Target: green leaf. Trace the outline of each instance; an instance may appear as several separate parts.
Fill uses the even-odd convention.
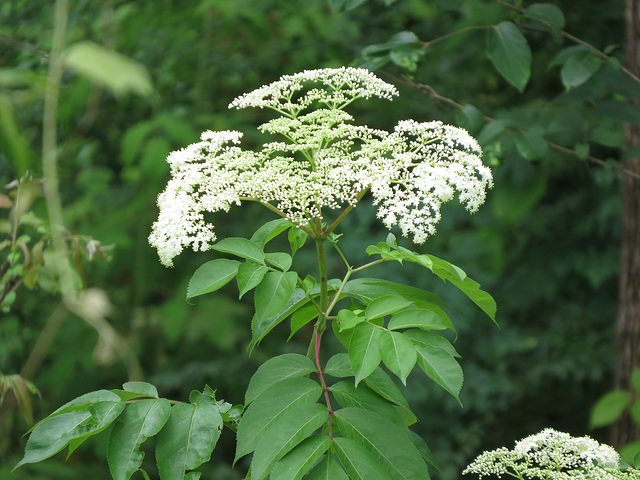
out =
[[[421,346],[433,346],[444,350],[452,356],[460,358],[460,356],[448,339],[445,338],[441,335],[423,330],[411,329],[404,332],[405,336],[411,339],[414,344]]]
[[[292,258],[289,254],[282,252],[277,252],[275,253],[266,253],[265,258],[268,263],[283,271],[288,271],[291,266],[292,262]]]
[[[289,353],[271,358],[260,366],[251,379],[245,395],[245,404],[250,404],[268,388],[279,382],[289,378],[304,377],[311,373],[316,371],[316,367],[311,359],[302,355],[293,353]]]
[[[318,317],[318,312],[317,307],[313,304],[309,304],[297,310],[291,317],[291,332],[287,340],[290,340],[293,336],[298,330],[306,325],[313,320]]]
[[[500,138],[506,131],[509,126],[509,122],[502,120],[495,120],[487,123],[482,129],[478,135],[477,139],[480,145],[484,147],[492,143]]]
[[[150,95],[153,90],[152,84],[146,68],[141,64],[125,56],[94,43],[83,41],[70,46],[64,54],[64,62],[66,67],[74,72],[87,78],[99,85],[108,89],[117,96],[132,92],[144,96]]]
[[[434,264],[434,273],[440,278],[445,281],[449,281],[454,285],[479,307],[497,324],[495,319],[497,307],[495,301],[491,295],[481,289],[479,284],[465,275],[461,278],[464,273],[456,266],[446,261],[432,255],[429,255]]]
[[[529,81],[531,65],[531,51],[527,41],[516,25],[509,21],[505,21],[491,27],[489,31],[487,50],[487,55],[501,75],[519,91],[522,92]]]
[[[247,239],[239,237],[230,237],[219,241],[211,247],[211,249],[250,260],[260,264],[264,264],[265,256],[263,249],[256,243]]]
[[[271,240],[289,228],[295,228],[293,223],[286,219],[275,219],[264,224],[254,233],[250,240],[263,248]]]
[[[237,281],[239,292],[239,299],[246,293],[257,286],[263,279],[269,268],[265,266],[251,262],[239,264],[237,272]]]
[[[452,395],[460,402],[459,395],[463,382],[463,373],[461,368],[455,358],[446,351],[440,348],[431,346],[416,346],[416,350],[418,355],[417,362],[424,373]]]
[[[637,401],[633,402],[630,408],[629,412],[632,418],[636,424],[640,424],[640,401]]]
[[[331,453],[329,453],[322,458],[322,460],[303,478],[306,480],[349,480],[348,476],[337,461],[336,461]]]
[[[379,340],[382,329],[366,322],[358,324],[354,329],[349,346],[349,359],[355,375],[355,381],[356,385],[374,371],[378,366],[381,360],[379,345]]]
[[[574,148],[575,148],[576,155],[579,159],[583,161],[587,159],[590,153],[590,145],[587,143],[577,143]]]
[[[199,267],[189,281],[187,292],[187,299],[191,298],[218,290],[225,285],[235,277],[239,268],[240,262],[236,260],[221,259],[217,259],[207,262]]]
[[[127,406],[115,425],[110,436],[107,451],[107,455],[110,471],[114,480],[127,480],[140,468],[145,454],[139,451],[139,447],[146,439],[159,433],[168,420],[171,413],[171,405],[167,399],[149,399],[135,402]]]
[[[305,231],[298,227],[290,227],[288,234],[288,240],[291,248],[292,256],[304,245],[307,239],[308,235]]]
[[[399,413],[391,404],[365,385],[361,384],[356,388],[354,382],[349,380],[345,380],[337,383],[330,387],[330,391],[342,408],[353,407],[375,412],[393,423],[404,427],[405,423]]]
[[[513,137],[519,153],[527,160],[535,160],[544,158],[548,153],[548,145],[539,128],[532,127],[528,129],[524,132]]]
[[[408,300],[401,296],[395,295],[388,295],[374,299],[367,307],[365,311],[365,317],[367,320],[371,320],[389,315],[405,308],[412,303]]]
[[[603,61],[588,49],[585,47],[572,52],[572,54],[567,58],[562,67],[560,72],[563,85],[568,89],[582,85],[594,75],[601,67]]]
[[[57,411],[37,424],[33,429],[26,444],[24,458],[16,465],[15,469],[23,464],[39,462],[56,454],[69,444],[71,448],[75,449],[87,438],[104,430],[121,414],[125,407],[125,403],[117,395],[113,394],[115,400],[99,401],[74,405],[67,404]],[[67,411],[71,408],[79,408],[74,411]],[[65,413],[58,413],[62,408]],[[91,392],[95,394],[99,392]]]
[[[123,386],[124,391],[133,393],[148,397],[158,398],[158,392],[155,386],[146,382],[136,381],[132,381],[130,382],[126,382]]]
[[[565,18],[563,12],[556,5],[544,3],[536,3],[528,6],[523,13],[526,17],[546,23],[559,28],[563,28],[565,25]]]
[[[358,324],[365,321],[365,316],[359,315],[352,311],[347,309],[343,309],[338,312],[337,316],[337,320],[340,326],[340,332],[349,329],[354,328]]]
[[[287,410],[298,405],[307,405],[316,403],[322,393],[322,387],[316,382],[307,378],[296,377],[283,380],[263,391],[246,410],[239,424],[237,434],[237,447],[234,463],[243,456],[255,450],[258,443],[269,427]]]
[[[209,460],[220,435],[223,423],[219,410],[216,405],[204,404],[196,405],[183,403],[172,405],[169,419],[158,435],[156,442],[156,459],[161,480],[183,480],[188,477],[187,470],[193,470]]]
[[[333,377],[343,378],[345,377],[354,376],[353,370],[349,361],[348,353],[338,353],[331,357],[327,362],[325,369],[325,373]]]
[[[367,480],[380,478],[381,473],[379,463],[377,459],[371,451],[359,442],[346,437],[338,437],[333,439],[334,450],[344,468],[348,474],[350,480]]]
[[[409,405],[398,387],[387,373],[382,368],[378,368],[368,376],[364,381],[367,386],[387,400],[410,411]]]
[[[391,480],[424,480],[430,478],[427,466],[410,438],[409,429],[399,427],[376,413],[356,408],[345,408],[335,412],[336,423],[342,435],[360,444],[373,453],[379,465],[379,472],[377,477],[369,478],[380,478],[383,471],[386,475],[382,477]]]
[[[611,101],[604,101],[597,104],[596,112],[613,119],[623,122],[635,124],[640,124],[640,109],[634,104],[624,101],[609,100]]]
[[[397,313],[389,320],[388,327],[391,330],[395,330],[407,328],[415,328],[441,330],[449,328],[454,331],[453,325],[444,312],[437,307],[435,307],[439,312],[430,309],[418,308],[407,309]]]
[[[397,375],[405,386],[407,377],[412,371],[417,359],[416,349],[410,339],[403,334],[398,332],[391,332],[387,330],[383,330],[379,342],[380,352],[382,360],[389,370]]]
[[[254,298],[256,314],[255,323],[259,323],[279,313],[287,304],[291,299],[295,289],[298,276],[295,272],[270,272],[265,275],[263,280],[256,288]]]
[[[376,298],[387,295],[399,295],[409,301],[420,307],[425,304],[430,305],[436,305],[442,307],[447,307],[447,304],[437,296],[430,292],[414,287],[400,284],[384,280],[369,278],[362,278],[360,279],[350,280],[345,286],[343,290],[343,296],[353,297],[364,304],[369,304]]]
[[[619,418],[632,401],[632,396],[629,392],[622,390],[613,390],[606,394],[597,401],[592,410],[590,416],[590,428],[596,428],[606,426],[611,424]]]
[[[301,479],[324,453],[328,450],[332,443],[330,438],[325,435],[315,435],[304,440],[275,464],[269,480],[296,480]],[[304,477],[306,479],[311,477]]]
[[[280,417],[265,433],[256,447],[251,466],[252,480],[264,480],[277,462],[301,442],[307,438],[326,423],[329,417],[329,411],[325,405],[316,403],[309,405],[298,405],[287,410]]]
[[[252,347],[259,343],[262,338],[272,330],[276,326],[287,317],[295,312],[309,301],[307,294],[301,288],[296,288],[287,303],[279,312],[267,318],[260,318],[254,317],[252,324]],[[319,287],[315,287],[313,292],[319,292]]]

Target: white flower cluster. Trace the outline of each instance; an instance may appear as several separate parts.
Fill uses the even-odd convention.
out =
[[[370,191],[381,219],[388,229],[397,224],[405,236],[412,236],[415,243],[421,243],[434,232],[440,217],[440,205],[456,196],[472,213],[484,202],[486,190],[492,186],[491,171],[481,163],[481,149],[475,140],[464,130],[437,122],[420,123],[413,120],[401,121],[392,133],[352,124],[353,117],[341,109],[357,98],[390,98],[397,94],[395,88],[364,69],[340,68],[307,71],[288,76],[235,99],[229,107],[268,107],[282,114],[259,128],[264,132],[280,136],[284,141],[267,142],[259,152],[246,151],[238,147],[240,132],[205,132],[199,142],[171,154],[168,159],[172,170],[172,178],[158,200],[160,214],[151,234],[150,243],[157,248],[162,262],[170,267],[173,258],[185,247],[205,251],[216,238],[212,226],[205,221],[205,212],[225,211],[244,200],[252,200],[270,204],[295,223],[302,225],[322,216],[322,208],[336,209],[355,204],[365,191]],[[308,83],[317,85],[304,91]]]
[[[573,437],[568,434],[551,429],[546,429],[539,433],[518,441],[512,451],[504,448],[482,453],[464,470],[463,474],[475,473],[481,478],[485,476],[496,475],[500,477],[504,475],[521,479],[566,480],[595,480],[640,479],[640,471],[632,469],[619,470],[620,457],[613,448],[601,444],[589,437]]]

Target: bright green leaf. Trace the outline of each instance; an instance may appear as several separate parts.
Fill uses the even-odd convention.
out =
[[[239,237],[230,237],[219,241],[211,247],[214,250],[229,254],[250,260],[260,264],[264,264],[265,254],[261,247],[256,243],[247,239]]]
[[[337,316],[337,320],[340,326],[340,330],[341,332],[355,327],[358,324],[365,321],[365,318],[361,315],[359,315],[350,310],[346,309],[343,309],[338,312]]]
[[[295,312],[304,305],[310,301],[307,295],[301,288],[296,288],[288,301],[280,311],[270,317],[262,318],[254,317],[252,324],[252,347],[259,343],[262,338],[287,317]],[[319,287],[315,287],[310,294],[314,295],[319,291]]]
[[[305,476],[305,479],[310,478],[305,475],[318,459],[328,450],[331,445],[331,439],[325,435],[315,435],[304,440],[276,463],[271,473],[270,480],[298,480]]]
[[[444,337],[438,334],[420,329],[409,329],[403,333],[415,344],[421,346],[433,346],[444,350],[452,356],[460,358],[460,356],[451,343]]]
[[[289,378],[302,377],[316,371],[316,367],[311,359],[302,355],[293,353],[289,353],[271,358],[261,365],[252,377],[249,383],[245,396],[245,405],[251,403],[268,388],[279,382]]]
[[[357,325],[353,330],[353,334],[350,341],[349,348],[349,359],[354,372],[356,385],[374,371],[378,366],[381,360],[379,345],[379,340],[382,329],[374,326],[366,322]]]
[[[188,478],[187,470],[193,470],[209,460],[220,435],[223,423],[219,410],[216,406],[207,404],[197,405],[183,403],[172,405],[169,419],[158,435],[156,442],[156,459],[161,480],[183,480]]]
[[[407,377],[412,371],[417,359],[416,350],[411,340],[402,333],[383,330],[380,337],[379,342],[380,352],[382,360],[389,370],[397,375],[405,386]]]
[[[269,221],[260,227],[253,235],[250,240],[263,248],[271,240],[289,228],[296,228],[289,220],[281,218]]]
[[[374,299],[367,307],[365,311],[365,316],[367,320],[371,320],[389,315],[405,308],[411,304],[411,301],[397,295],[388,295]]]
[[[140,445],[148,438],[157,434],[168,421],[171,411],[171,405],[167,399],[149,399],[135,402],[127,406],[115,425],[111,433],[107,450],[107,455],[110,471],[114,480],[128,480],[141,466],[144,456],[139,450]]]
[[[296,272],[269,272],[264,277],[261,283],[256,287],[254,297],[256,316],[255,323],[259,323],[279,313],[285,307],[292,297],[296,286],[297,276]]]
[[[405,424],[399,412],[386,400],[365,385],[361,384],[356,388],[354,382],[350,380],[345,380],[332,385],[329,389],[342,408],[353,407],[375,412],[393,423],[397,424],[404,427]]]
[[[380,478],[381,474],[390,480],[425,480],[430,478],[427,466],[410,438],[410,431],[405,427],[400,427],[390,422],[376,413],[356,408],[345,408],[335,412],[336,423],[343,436],[365,446],[366,449],[372,452],[377,460],[379,473],[377,477],[371,478]]]
[[[351,376],[355,376],[354,375],[347,353],[338,353],[331,357],[327,362],[325,369],[325,373],[333,377],[342,378]]]
[[[221,259],[218,259],[207,262],[199,267],[189,281],[187,292],[187,299],[215,291],[221,288],[234,278],[237,274],[240,262],[236,260]]]
[[[597,401],[592,410],[590,416],[590,428],[596,428],[606,426],[611,424],[621,416],[632,400],[632,396],[629,392],[622,390],[613,390],[606,394]]]
[[[288,240],[291,248],[292,256],[304,245],[308,237],[308,235],[305,231],[300,228],[296,227],[290,227],[288,234]]]
[[[234,462],[243,456],[255,450],[258,443],[269,427],[287,410],[298,405],[307,405],[316,403],[322,392],[322,387],[316,382],[307,378],[297,377],[283,380],[268,388],[249,405],[242,418],[238,427],[236,456]]]
[[[491,27],[489,31],[487,50],[488,56],[502,76],[518,90],[522,93],[529,80],[531,65],[531,51],[527,41],[516,25],[509,21],[505,21]]]
[[[136,381],[130,381],[123,384],[123,390],[127,392],[136,393],[142,396],[158,398],[158,392],[155,386],[146,382]]]
[[[265,433],[256,447],[251,465],[252,475],[252,480],[265,480],[276,463],[302,441],[308,438],[317,430],[325,424],[329,417],[329,411],[325,405],[316,403],[309,405],[298,405],[287,410],[280,417]]]
[[[347,473],[350,480],[367,480],[380,478],[381,473],[379,463],[377,459],[371,451],[359,442],[346,437],[338,437],[333,439],[333,443],[335,452]]]
[[[247,262],[239,265],[238,267],[236,280],[238,285],[239,293],[239,299],[246,293],[257,286],[263,279],[269,269],[265,266],[251,262]]]
[[[459,395],[463,382],[463,373],[461,368],[455,358],[446,351],[440,348],[429,346],[415,347],[418,355],[417,362],[424,373],[452,395],[460,402]]]
[[[397,313],[389,320],[388,327],[391,330],[395,330],[409,328],[416,328],[440,330],[449,328],[453,330],[453,326],[451,322],[444,312],[436,306],[437,311],[421,308],[417,308],[407,309]],[[440,311],[443,315],[439,314]]]
[[[311,303],[299,309],[291,316],[291,332],[288,338],[289,341],[298,330],[306,325],[313,320],[318,317],[318,311],[315,305]]]
[[[304,478],[306,480],[349,480],[348,476],[337,461],[336,461],[331,453],[328,453]]]
[[[67,404],[57,411],[37,424],[33,429],[26,444],[24,457],[15,468],[28,463],[36,463],[52,456],[60,451],[69,443],[71,449],[77,448],[85,439],[102,431],[106,428],[121,414],[125,407],[125,402],[121,401],[119,397],[111,392],[102,391],[110,394],[116,399],[79,404],[78,407],[83,410],[67,411],[77,406]],[[65,413],[59,413],[62,408]],[[96,392],[92,392],[95,397]]]
[[[282,252],[276,252],[274,253],[266,253],[265,258],[268,263],[283,271],[288,271],[291,266],[292,262],[292,258],[289,254]]]

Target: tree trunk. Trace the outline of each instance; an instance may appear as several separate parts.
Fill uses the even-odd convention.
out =
[[[627,390],[630,389],[630,380],[633,369],[640,365],[640,179],[626,174],[623,181],[623,206],[621,260],[617,344],[617,357],[615,387]],[[626,0],[626,55],[625,62],[628,69],[637,76],[640,72],[640,0]],[[619,448],[640,437],[640,431],[630,417],[626,415],[614,424],[612,431],[612,442],[615,447]],[[625,143],[626,148],[640,145],[640,125],[626,124]],[[630,159],[625,162],[625,168],[640,174],[640,159]]]

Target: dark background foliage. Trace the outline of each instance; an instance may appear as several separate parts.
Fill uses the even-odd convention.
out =
[[[546,139],[568,147],[587,142],[596,158],[619,160],[622,143],[623,122],[594,116],[591,96],[599,78],[566,93],[556,68],[547,65],[569,42],[534,26],[524,30],[533,50],[532,78],[521,94],[498,74],[485,54],[486,30],[472,30],[420,50],[413,73],[391,62],[379,68],[380,77],[399,86],[402,95],[393,102],[361,102],[352,109],[359,122],[389,130],[399,119],[438,120],[462,125],[481,137],[496,183],[485,206],[473,217],[454,204],[446,208],[437,235],[420,248],[459,265],[497,299],[499,330],[479,310],[418,269],[385,266],[375,273],[438,292],[450,300],[465,377],[461,407],[441,389],[416,377],[405,392],[420,421],[416,428],[431,447],[443,470],[433,478],[456,479],[466,463],[481,451],[504,445],[548,427],[607,440],[606,431],[588,432],[588,410],[602,393],[611,388],[615,357],[615,320],[620,228],[620,171],[591,164],[551,149],[540,159],[526,160],[515,146],[515,130],[539,126]],[[150,97],[115,96],[68,72],[63,76],[58,120],[60,180],[66,227],[74,234],[90,236],[112,247],[109,261],[84,262],[85,285],[106,291],[113,306],[108,319],[136,353],[145,379],[158,386],[162,396],[180,399],[207,383],[229,402],[240,403],[249,378],[261,362],[278,352],[306,351],[307,331],[285,344],[287,325],[280,326],[248,357],[250,297],[239,303],[233,286],[190,305],[184,301],[189,276],[214,253],[182,253],[173,269],[164,269],[146,240],[157,213],[154,200],[169,178],[165,155],[196,140],[203,129],[242,129],[247,145],[260,139],[254,127],[269,117],[263,111],[226,109],[233,97],[298,70],[354,64],[365,46],[387,42],[395,33],[409,31],[425,42],[470,26],[489,25],[514,18],[515,12],[498,2],[474,0],[399,0],[394,3],[371,0],[347,11],[333,12],[328,1],[285,0],[78,1],[70,6],[67,44],[86,39],[113,48],[147,66],[155,89]],[[44,82],[53,25],[53,1],[9,0],[0,5],[0,99],[10,105],[24,155],[20,165],[9,147],[7,122],[0,124],[0,183],[6,185],[23,173],[23,164],[35,179],[43,175],[39,160]],[[98,334],[81,319],[69,315],[60,325],[33,380],[43,397],[33,401],[36,421],[79,394],[100,388],[117,388],[131,373],[115,353],[100,346]],[[27,426],[12,401],[6,400],[0,412],[0,477],[22,479],[109,478],[99,440],[77,450],[64,465],[63,457],[9,473],[22,454]],[[21,287],[10,313],[0,313],[0,373],[19,374],[60,299],[55,292]],[[556,1],[568,20],[565,30],[600,48],[623,44],[623,2],[569,1]],[[362,203],[343,225],[344,249],[353,261],[364,258],[363,239],[372,244],[386,236],[371,207]],[[212,218],[220,236],[247,236],[266,219],[265,210],[249,205]],[[232,434],[225,434],[203,478],[236,479],[243,473],[229,470],[234,446]],[[430,85],[439,94],[512,126],[493,138],[482,132],[487,123],[429,95],[414,84]],[[310,269],[308,259],[302,253],[295,258],[299,269]],[[37,215],[47,216],[42,198],[31,207]],[[341,274],[339,261],[329,264],[336,276]],[[623,47],[616,47],[611,55],[621,57]]]

